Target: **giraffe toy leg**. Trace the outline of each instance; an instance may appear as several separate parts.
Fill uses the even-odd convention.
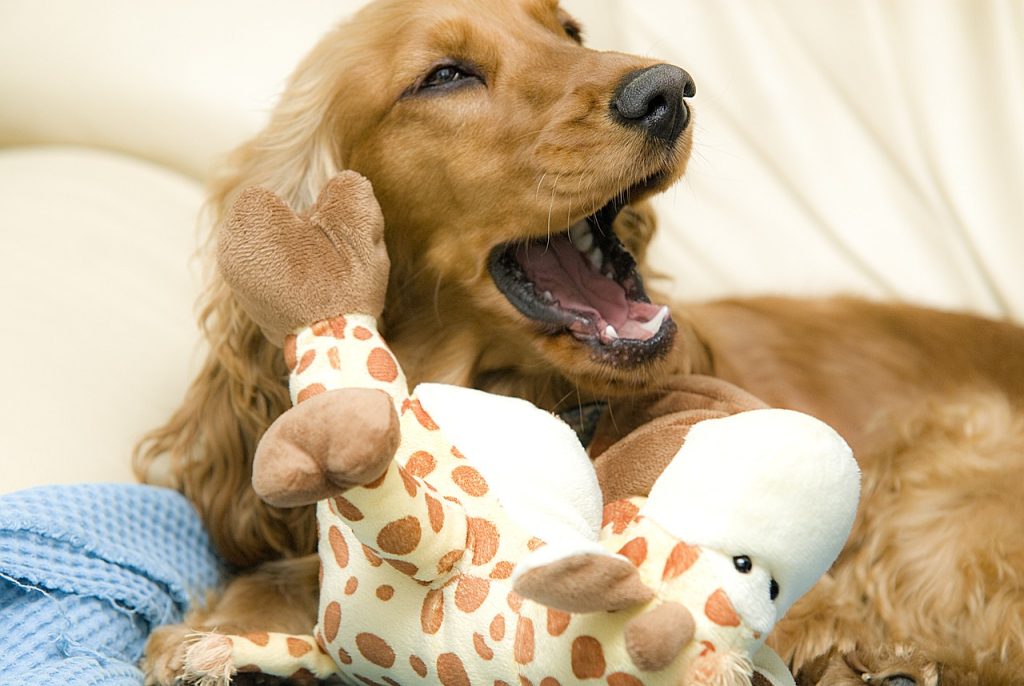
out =
[[[355,488],[328,502],[327,508],[320,507],[320,526],[330,540],[330,526],[344,526],[351,529],[356,538],[395,568],[422,582],[430,582],[451,573],[466,551],[469,540],[469,525],[467,515],[461,504],[444,498],[427,483],[414,475],[396,462],[392,462],[382,477],[361,487]]]
[[[185,656],[184,680],[197,686],[229,686],[234,676],[241,672],[258,672],[291,680],[297,683],[323,680],[338,672],[335,663],[311,636],[260,632],[243,635],[226,635],[214,633],[196,634],[191,640]]]

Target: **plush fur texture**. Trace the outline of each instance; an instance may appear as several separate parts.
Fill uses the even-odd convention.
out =
[[[844,434],[860,459],[865,479],[864,500],[851,542],[828,578],[793,608],[773,640],[810,683],[879,674],[942,669],[943,683],[1012,683],[1024,670],[1024,333],[1010,324],[904,306],[843,299],[804,301],[770,298],[672,306],[678,331],[672,355],[612,361],[565,333],[554,333],[521,315],[496,288],[487,270],[488,255],[499,244],[558,234],[618,195],[633,202],[615,219],[615,231],[641,265],[655,225],[643,198],[666,187],[684,172],[691,145],[690,127],[670,146],[657,146],[606,114],[623,76],[656,63],[649,59],[587,50],[574,42],[578,27],[551,0],[380,0],[325,37],[297,69],[265,129],[234,154],[213,190],[210,206],[215,228],[243,188],[263,184],[300,210],[310,206],[323,186],[341,169],[351,168],[370,178],[383,210],[392,269],[382,328],[413,382],[442,381],[525,397],[553,410],[608,397],[623,403],[676,375],[695,372],[723,377],[775,406],[797,409],[820,417]],[[301,632],[305,608],[312,626],[315,600],[294,598],[303,588],[315,595],[315,567],[300,557],[316,545],[310,509],[277,510],[260,502],[249,484],[257,439],[289,404],[282,358],[215,274],[204,298],[202,321],[210,355],[178,412],[140,445],[135,465],[143,479],[180,488],[198,506],[221,553],[240,568],[283,559],[242,578],[191,624],[242,631],[280,619],[282,631]],[[171,627],[155,633],[147,655],[151,683],[169,683],[187,628]],[[470,70],[459,87],[440,93],[419,91],[438,66],[454,61]],[[625,435],[611,416],[606,442]]]

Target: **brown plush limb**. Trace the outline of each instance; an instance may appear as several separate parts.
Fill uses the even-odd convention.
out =
[[[581,554],[563,559],[526,572],[516,580],[515,589],[519,594],[549,607],[568,612],[579,613],[621,610],[649,602],[655,593],[641,581],[636,567],[626,560],[595,554]]]
[[[286,335],[303,326],[345,313],[360,313],[379,317],[382,311],[390,266],[383,238],[384,222],[369,181],[353,172],[343,172],[328,183],[309,214],[297,215],[280,198],[264,188],[246,188],[235,202],[218,241],[218,264],[225,281],[229,284],[245,310],[257,323],[271,342],[280,347]]]
[[[598,426],[590,451],[606,503],[628,497],[648,494],[653,484],[681,447],[690,428],[698,422],[750,410],[767,408],[763,402],[735,386],[719,379],[694,374],[672,378],[661,390],[644,396],[612,402]]]
[[[399,422],[390,396],[381,390],[348,388],[328,392],[308,399],[283,414],[265,433],[257,448],[253,469],[253,488],[264,501],[278,507],[296,507],[338,495],[350,488],[376,480],[386,471],[398,446],[400,435]]]
[[[691,613],[681,604],[674,602],[666,602],[636,617],[628,622],[625,629],[625,635],[627,651],[637,668],[643,671],[660,671],[669,665],[686,645],[691,641],[695,633],[695,622]]]

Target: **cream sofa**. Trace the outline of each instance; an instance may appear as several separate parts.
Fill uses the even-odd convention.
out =
[[[748,0],[743,3],[700,0],[567,0],[565,4],[583,20],[591,45],[658,56],[686,67],[698,82],[695,153],[687,177],[659,201],[663,225],[655,260],[681,299],[770,292],[812,295],[845,292],[965,309],[1024,321],[1024,36],[1024,3],[944,0]],[[4,311],[0,335],[9,388],[0,401],[0,493],[46,482],[130,481],[129,454],[132,443],[176,406],[202,353],[193,309],[203,280],[197,250],[203,183],[220,156],[258,129],[293,64],[326,28],[361,2],[226,0],[141,3],[128,0],[0,0],[0,296]]]

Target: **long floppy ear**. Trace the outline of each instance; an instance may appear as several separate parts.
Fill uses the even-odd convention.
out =
[[[613,401],[599,424],[590,448],[605,503],[629,497],[648,494],[655,481],[679,450],[692,426],[698,422],[755,409],[768,407],[756,397],[723,380],[697,375],[683,375],[671,378],[659,391],[633,398]]]
[[[134,469],[142,481],[179,488],[197,507],[219,552],[230,563],[244,568],[265,560],[315,551],[316,540],[309,508],[281,510],[267,506],[257,498],[250,485],[253,452],[260,435],[290,404],[285,383],[287,373],[280,351],[269,344],[255,323],[246,315],[223,280],[215,272],[208,275],[209,286],[201,298],[200,326],[208,344],[207,358],[181,405],[166,424],[145,435],[134,452]],[[212,251],[219,230],[235,198],[247,187],[258,185],[272,190],[299,212],[311,206],[323,186],[343,168],[343,128],[338,122],[339,74],[344,68],[349,38],[338,30],[327,36],[296,69],[266,127],[229,157],[223,173],[213,183],[207,209],[212,228],[208,244],[206,265],[213,267]]]
[[[584,552],[561,558],[530,568],[514,577],[514,587],[517,593],[549,607],[566,612],[581,613],[605,611],[619,611],[647,603],[655,596],[655,592],[643,583],[636,566],[624,558],[603,553]]]

